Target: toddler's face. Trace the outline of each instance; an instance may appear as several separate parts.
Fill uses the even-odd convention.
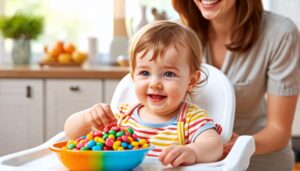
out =
[[[141,56],[144,52],[139,53],[136,57],[136,66],[133,74],[135,86],[136,94],[141,103],[145,106],[145,110],[151,114],[169,116],[176,114],[178,108],[180,104],[183,100],[187,91],[190,86],[190,82],[193,77],[190,73],[189,61],[188,56],[188,52],[183,48],[178,52],[174,47],[170,46],[166,51],[165,56],[158,56],[155,60],[151,60],[153,52],[151,51],[147,52],[145,56],[141,58]]]

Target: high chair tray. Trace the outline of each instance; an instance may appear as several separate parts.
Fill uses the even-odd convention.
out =
[[[67,171],[68,169],[64,167],[55,154],[48,149],[50,145],[54,143],[66,139],[63,132],[57,135],[45,143],[39,146],[23,151],[11,154],[6,156],[0,157],[0,170],[11,171],[35,171],[39,170],[50,171]],[[170,166],[165,166],[161,165],[157,158],[146,158],[141,165],[134,169],[134,171],[142,171],[165,170],[205,170],[209,171],[222,170],[245,170],[239,168],[247,168],[251,154],[246,162],[245,166],[232,166],[236,163],[240,165],[246,153],[242,154],[230,154],[223,160],[218,162],[201,164],[197,164],[189,166],[185,166],[174,168]],[[235,149],[239,151],[244,148],[249,148],[253,140],[250,136],[241,136],[235,144],[233,148],[230,153],[235,153]],[[241,148],[241,147],[240,145],[245,146]],[[245,139],[242,141],[240,140]],[[238,145],[239,147],[235,146]]]

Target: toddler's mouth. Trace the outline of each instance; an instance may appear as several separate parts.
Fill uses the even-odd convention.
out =
[[[148,97],[153,101],[159,101],[167,97],[167,96],[155,94],[148,94]]]

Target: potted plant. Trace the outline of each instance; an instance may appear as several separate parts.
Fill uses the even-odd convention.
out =
[[[26,64],[30,63],[31,49],[30,45],[30,41],[33,39],[37,39],[38,36],[42,33],[43,29],[43,18],[41,17],[34,16],[21,13],[16,13],[15,15],[11,16],[1,16],[0,19],[0,30],[4,38],[9,38],[13,39],[12,57],[15,64]]]

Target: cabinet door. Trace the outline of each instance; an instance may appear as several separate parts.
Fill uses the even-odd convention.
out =
[[[300,94],[298,97],[297,107],[296,108],[294,120],[292,130],[292,135],[296,137],[300,137]]]
[[[0,145],[0,156],[3,155],[15,152],[41,144],[43,141],[43,80],[25,79],[0,79],[0,128],[0,138],[1,136]]]
[[[78,79],[74,80],[46,79],[46,105],[47,135],[47,140],[59,132],[64,130],[63,129],[65,121],[70,115],[74,113],[88,108],[97,103],[102,102],[102,80],[84,80]]]
[[[116,79],[105,79],[104,82],[104,94],[105,94],[104,96],[105,100],[104,98],[105,103],[106,103],[110,104],[111,102],[112,97],[115,89],[117,86],[120,80]]]

